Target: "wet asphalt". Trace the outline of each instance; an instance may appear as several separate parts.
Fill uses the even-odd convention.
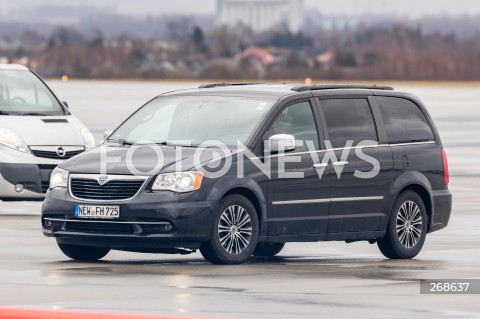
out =
[[[480,278],[480,198],[478,194],[480,182],[480,88],[437,87],[402,87],[416,93],[425,101],[439,129],[449,156],[451,174],[451,190],[454,195],[454,204],[451,222],[446,229],[428,235],[424,250],[413,260],[387,260],[381,255],[376,246],[363,242],[348,244],[342,242],[300,243],[289,243],[277,258],[251,258],[248,263],[236,266],[218,266],[207,263],[199,253],[185,256],[111,252],[103,261],[96,263],[82,263],[70,261],[58,250],[54,239],[42,237],[39,214],[41,202],[0,203],[0,306],[42,309],[62,309],[167,315],[232,318],[480,318],[479,295],[420,295],[419,281],[423,279],[467,279]],[[102,131],[112,127],[130,112],[155,94],[171,89],[192,86],[188,83],[161,83],[99,82],[94,85],[88,82],[51,82],[53,88],[62,99],[68,100],[73,110],[98,137]],[[95,102],[88,103],[88,93]]]

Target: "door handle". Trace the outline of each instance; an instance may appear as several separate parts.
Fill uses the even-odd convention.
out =
[[[349,162],[347,161],[336,161],[338,162],[334,162],[333,165],[336,166],[344,166],[348,165]]]
[[[328,167],[328,163],[316,163],[312,165],[314,166],[312,167],[317,168],[323,168]]]

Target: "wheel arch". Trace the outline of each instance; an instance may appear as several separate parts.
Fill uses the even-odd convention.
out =
[[[428,230],[429,230],[431,226],[433,209],[432,204],[432,199],[428,191],[424,186],[417,184],[410,184],[401,190],[397,197],[402,193],[409,190],[414,192],[418,194],[421,198],[424,204],[426,209],[426,213],[428,220]]]
[[[261,214],[262,209],[259,201],[255,193],[251,190],[247,188],[243,187],[236,187],[229,190],[223,194],[222,199],[227,196],[235,194],[244,196],[245,197],[250,201],[255,208],[260,221],[262,217]]]
[[[251,179],[247,178],[237,179],[236,177],[232,179],[228,178],[220,180],[212,189],[208,198],[219,200],[229,195],[236,194],[241,195],[248,199],[256,209],[260,227],[259,236],[266,236],[267,232],[267,206],[265,197],[262,190],[258,184]]]
[[[427,233],[432,226],[434,211],[432,189],[431,185],[426,176],[419,172],[415,171],[409,171],[411,172],[406,172],[399,176],[392,185],[389,190],[386,197],[384,210],[385,212],[385,217],[381,224],[382,230],[386,229],[395,201],[402,192],[410,190],[418,194],[421,198],[425,206],[428,220],[428,226]]]

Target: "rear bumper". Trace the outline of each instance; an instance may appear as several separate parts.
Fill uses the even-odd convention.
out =
[[[44,235],[57,238],[58,243],[89,246],[104,247],[116,250],[122,250],[140,252],[159,252],[163,249],[176,248],[199,248],[201,244],[209,239],[211,228],[211,215],[219,201],[196,201],[194,194],[176,194],[169,192],[160,192],[152,193],[141,191],[131,199],[124,201],[114,201],[107,203],[83,202],[74,198],[64,189],[55,189],[48,192],[42,207],[42,226]],[[118,205],[120,209],[120,218],[116,220],[81,219],[74,217],[74,210],[75,204],[92,205]],[[172,230],[165,229],[165,224],[171,224]],[[44,222],[49,219],[54,222],[49,226]]]
[[[447,189],[445,190],[433,191],[433,207],[432,218],[430,224],[429,232],[433,232],[441,229],[447,226],[451,215],[452,205],[452,193]]]

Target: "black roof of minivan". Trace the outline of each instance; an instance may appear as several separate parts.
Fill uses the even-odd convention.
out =
[[[325,91],[331,91],[333,90],[351,93],[358,92],[358,90],[373,90],[390,91],[394,89],[388,86],[366,85],[324,85],[280,84],[250,83],[215,83],[199,85],[199,88],[179,90],[168,92],[162,95],[217,95],[219,94],[233,96],[262,96],[272,98],[277,98],[302,92]]]

